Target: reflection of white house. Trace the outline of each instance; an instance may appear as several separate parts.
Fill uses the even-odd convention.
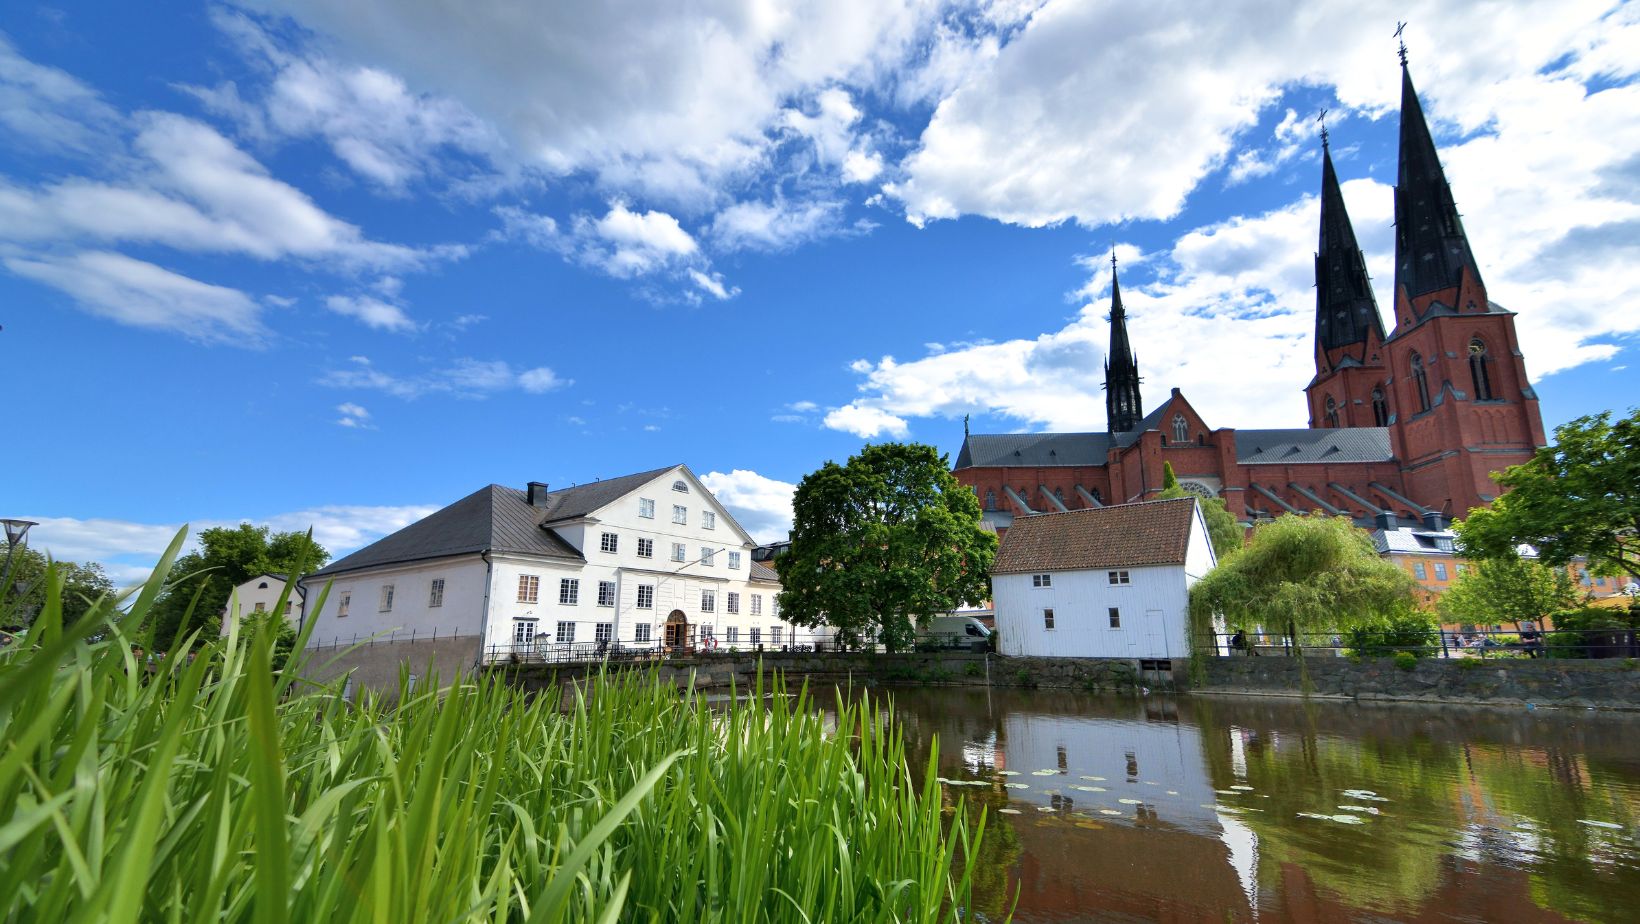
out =
[[[266,573],[251,578],[235,587],[222,614],[222,635],[228,634],[236,605],[238,614],[258,614],[275,610],[288,580],[287,575],[279,573]],[[283,609],[283,613],[293,626],[299,624],[303,615],[304,598],[301,586],[293,587]]]
[[[1196,498],[1190,497],[1076,510],[1017,518],[1004,538],[991,572],[1000,653],[1011,655],[1152,659],[1188,656],[1187,611],[1189,587],[1216,564],[1207,529]]]

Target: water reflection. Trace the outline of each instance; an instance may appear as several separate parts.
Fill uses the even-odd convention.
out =
[[[1201,697],[1117,699],[1058,693],[908,688],[892,693],[914,755],[924,764],[937,735],[947,800],[987,805],[1001,824],[976,862],[983,887],[978,912],[1000,917],[1018,892],[1018,920],[1437,920],[1492,921],[1635,920],[1640,912],[1640,718],[1573,712],[1353,706]]]

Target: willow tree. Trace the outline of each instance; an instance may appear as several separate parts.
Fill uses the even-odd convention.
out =
[[[1304,633],[1333,633],[1384,622],[1414,607],[1414,582],[1402,568],[1379,557],[1369,534],[1342,517],[1286,515],[1256,528],[1244,550],[1212,570],[1191,588],[1190,605],[1193,626],[1202,634],[1216,615],[1236,628],[1271,627],[1291,638],[1296,649]]]

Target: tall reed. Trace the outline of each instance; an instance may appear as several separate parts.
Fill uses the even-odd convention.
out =
[[[961,810],[944,819],[934,772],[913,780],[890,709],[841,704],[833,728],[805,694],[765,697],[761,682],[750,699],[717,706],[644,675],[599,678],[585,690],[529,696],[491,676],[459,677],[447,686],[401,679],[399,697],[343,702],[338,684],[310,685],[300,679],[301,659],[276,670],[270,633],[254,630],[198,645],[196,655],[149,659],[143,620],[162,586],[181,536],[152,578],[119,608],[109,599],[65,630],[56,581],[24,646],[0,654],[0,919],[23,921],[468,922],[491,921],[942,921],[962,918],[972,885],[957,858],[976,855],[985,824]],[[168,647],[183,652],[200,641],[192,636]]]

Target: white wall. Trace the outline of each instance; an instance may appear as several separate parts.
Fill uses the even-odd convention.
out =
[[[232,593],[227,606],[222,613],[221,631],[224,636],[228,633],[233,619],[239,614],[255,614],[260,606],[262,611],[270,612],[276,609],[279,597],[284,589],[286,582],[270,575],[260,575],[237,586]],[[299,589],[293,589],[285,610],[289,622],[294,626],[298,625],[302,616],[302,596]]]
[[[999,652],[1007,655],[1136,658],[1170,658],[1187,656],[1185,607],[1189,582],[1183,565],[1127,568],[1131,584],[1111,587],[1106,570],[1051,572],[1052,587],[1033,587],[1032,574],[994,576],[993,595],[996,608]],[[1120,628],[1109,628],[1108,607],[1120,609]],[[1054,610],[1055,629],[1044,628],[1043,609]]]
[[[313,604],[307,617],[315,623],[309,646],[326,646],[379,636],[384,639],[405,637],[413,633],[419,638],[463,635],[476,638],[482,629],[485,562],[476,554],[339,574],[327,580],[332,584],[322,608],[317,607],[319,594],[327,578],[308,584],[308,595]],[[430,606],[431,581],[441,578],[445,581],[442,606]],[[380,610],[381,588],[389,583],[395,588],[391,611]],[[339,616],[337,612],[344,597],[350,597],[347,616]]]

